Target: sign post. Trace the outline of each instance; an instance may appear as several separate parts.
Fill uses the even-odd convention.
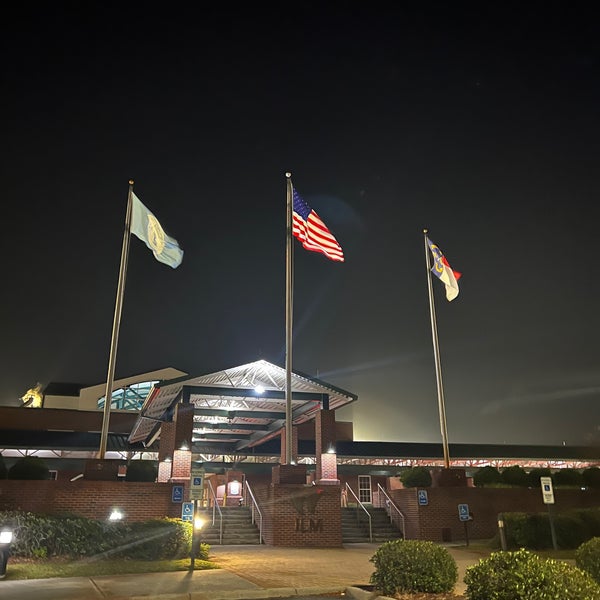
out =
[[[198,515],[198,501],[203,500],[204,486],[204,469],[192,469],[190,479],[190,499],[193,507],[192,530],[192,539],[190,571],[193,571],[195,567],[195,560],[199,547],[199,531],[197,531],[196,522]]]
[[[472,517],[470,513],[468,504],[459,504],[458,507],[459,520],[464,523],[465,537],[466,546],[468,547],[469,545],[468,529],[467,526],[468,521],[472,520]]]
[[[194,501],[203,499],[204,483],[204,469],[194,469],[191,471],[190,484],[190,497],[189,499]]]
[[[552,512],[551,507],[555,502],[551,477],[540,477],[540,481],[543,499],[543,501],[548,507],[548,513],[554,551],[558,549],[558,548]]]

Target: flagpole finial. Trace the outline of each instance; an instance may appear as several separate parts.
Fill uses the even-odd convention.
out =
[[[286,172],[285,174],[286,178],[289,178],[287,179],[291,178],[291,172]]]
[[[428,233],[428,229],[426,228],[424,228],[423,231],[424,234],[427,234]]]
[[[134,185],[134,180],[130,179],[129,181],[129,185]]]

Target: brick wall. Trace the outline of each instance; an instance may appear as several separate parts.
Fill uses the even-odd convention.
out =
[[[44,514],[72,513],[83,517],[102,520],[107,518],[114,508],[119,508],[128,521],[144,521],[152,518],[173,517],[181,517],[181,504],[172,502],[172,484],[117,481],[96,481],[83,479],[74,482],[66,481],[40,481],[0,480],[0,510],[16,510]],[[188,498],[186,491],[183,498]]]
[[[421,539],[435,541],[464,541],[467,534],[472,539],[489,539],[497,533],[497,521],[499,513],[508,512],[548,512],[548,507],[543,502],[540,489],[510,488],[482,488],[462,487],[432,488],[414,488],[391,490],[389,494],[405,516],[407,528],[406,535],[407,539]],[[600,491],[554,488],[555,501],[554,510],[561,511],[576,508],[588,508],[600,506]],[[474,520],[467,522],[467,530],[465,534],[465,522],[459,521],[458,504],[467,504]],[[418,501],[418,489],[426,489],[428,503],[421,506]]]
[[[340,489],[337,485],[272,484],[253,485],[253,489],[263,515],[263,536],[266,544],[276,546],[299,547],[342,547],[341,520]]]

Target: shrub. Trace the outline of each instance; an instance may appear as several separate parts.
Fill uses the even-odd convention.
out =
[[[153,461],[143,460],[137,460],[129,462],[127,469],[125,480],[129,482],[155,482],[158,474],[158,469]]]
[[[596,582],[600,583],[600,537],[595,537],[580,545],[575,554],[575,563],[577,567],[589,573]]]
[[[128,535],[122,540],[122,544],[114,550],[117,555],[140,560],[155,560],[183,558],[190,555],[192,536],[192,523],[183,522],[178,519],[164,518],[129,524]]]
[[[514,465],[503,469],[501,473],[503,482],[509,485],[511,485],[523,487],[527,487],[528,483],[528,479],[527,472],[523,468],[518,465]]]
[[[468,567],[463,580],[466,585],[465,595],[470,600],[600,600],[600,587],[589,574],[575,566],[556,560],[544,559],[526,550],[522,549],[514,552],[494,552],[486,559],[481,559],[478,564]]]
[[[581,487],[583,484],[583,476],[581,472],[576,469],[568,468],[563,468],[556,471],[553,476],[553,482],[555,486],[572,486]]]
[[[389,596],[401,593],[413,593],[417,592],[432,593],[445,593],[452,591],[458,579],[458,572],[455,560],[445,548],[432,542],[411,540],[393,540],[382,544],[370,561],[375,564],[375,571],[371,574],[370,582],[383,594]]]
[[[404,487],[408,488],[417,487],[430,487],[432,483],[432,479],[430,471],[425,467],[414,467],[400,472],[400,479]]]
[[[0,522],[10,524],[15,532],[11,551],[15,556],[30,557],[59,556],[71,558],[98,556],[115,556],[123,558],[146,560],[155,560],[183,558],[190,555],[192,535],[192,525],[176,519],[158,519],[139,523],[109,522],[87,519],[71,515],[50,516],[14,511],[0,511]],[[207,560],[210,546],[202,543],[196,557]]]
[[[591,467],[586,469],[582,473],[582,475],[585,486],[596,489],[600,489],[600,467]]]
[[[540,477],[551,477],[552,475],[550,468],[533,468],[528,474],[528,485],[533,488],[540,488],[541,486]]]
[[[32,456],[25,456],[14,463],[12,467],[8,471],[8,479],[17,480],[46,480],[50,479],[50,472],[43,459]]]
[[[506,542],[509,549],[527,548],[532,549],[544,549],[553,547],[552,534],[549,513],[543,512],[539,513],[503,513]],[[592,537],[600,534],[600,509],[596,508],[589,509],[577,509],[556,514],[552,517],[558,546],[562,549],[574,549]]]
[[[75,557],[96,555],[109,550],[114,542],[121,535],[119,524],[91,520],[71,515],[49,516],[31,513],[14,511],[0,512],[0,521],[10,523],[14,532],[14,536],[11,551],[13,555],[27,557],[56,556]]]
[[[487,485],[491,485],[498,484],[502,482],[502,476],[500,472],[495,468],[491,466],[486,466],[481,468],[476,471],[473,477],[473,482],[476,487],[483,487]]]

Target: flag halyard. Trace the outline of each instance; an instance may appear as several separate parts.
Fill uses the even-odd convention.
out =
[[[342,248],[328,228],[314,210],[305,202],[294,188],[293,191],[293,215],[292,232],[306,250],[320,252],[330,259],[335,261],[344,262],[344,256]]]
[[[446,292],[446,297],[448,301],[451,301],[459,295],[459,290],[458,281],[463,274],[452,269],[439,247],[435,244],[427,237],[427,243],[432,254],[434,261],[431,271],[433,273],[444,283]]]
[[[143,241],[152,252],[157,260],[162,263],[170,266],[175,269],[180,265],[183,259],[183,251],[176,240],[165,233],[160,223],[153,214],[139,199],[132,191],[132,202],[131,232]]]

